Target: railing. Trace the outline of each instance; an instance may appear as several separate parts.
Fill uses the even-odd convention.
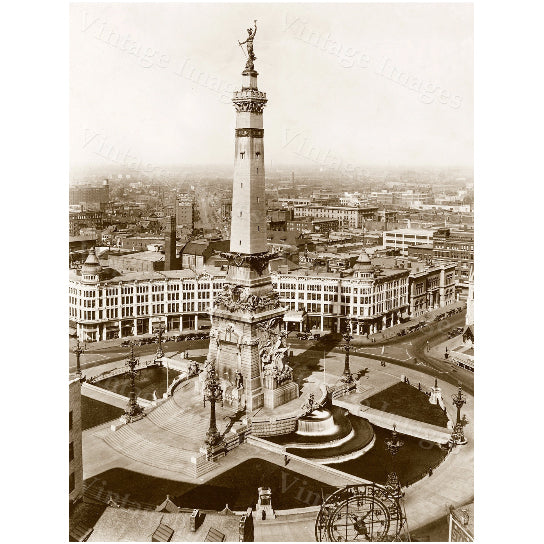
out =
[[[119,394],[103,388],[94,385],[89,383],[84,382],[82,385],[82,390],[94,391],[106,397],[108,397],[128,403],[129,398]],[[153,403],[149,400],[138,397],[137,400],[138,404],[145,408],[153,406]]]
[[[304,458],[294,454],[286,452],[285,447],[273,443],[261,438],[250,435],[247,435],[247,441],[248,443],[275,453],[277,453],[296,461],[303,463],[310,466],[317,471],[322,471],[334,476],[343,478],[354,484],[361,484],[370,483],[369,481],[330,467],[329,466],[316,463],[309,459]]]
[[[110,370],[105,371],[93,377],[87,378],[86,381],[87,383],[92,384],[113,377],[123,374],[127,373],[127,369],[122,367],[118,367]],[[146,361],[141,361],[136,365],[135,369],[140,370],[144,368],[154,367],[160,365],[154,360],[148,360]]]

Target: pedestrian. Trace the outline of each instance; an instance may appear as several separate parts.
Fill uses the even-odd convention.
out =
[[[285,455],[284,458],[285,465],[286,467],[289,462],[289,459],[287,455]]]
[[[432,468],[430,468],[428,472],[429,477],[432,476],[433,472]]]

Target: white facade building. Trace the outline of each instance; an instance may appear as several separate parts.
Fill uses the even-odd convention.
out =
[[[383,232],[383,244],[386,249],[400,249],[401,255],[406,256],[408,255],[408,247],[418,245],[432,245],[434,231],[423,229],[414,229],[407,228],[403,229],[397,229]]]
[[[271,272],[272,286],[288,310],[286,322],[296,323],[297,330],[316,328],[322,330],[341,331],[347,319],[353,322],[355,334],[371,334],[398,323],[403,319],[455,302],[455,265],[443,264],[427,266],[416,271],[409,268],[383,268],[373,265],[364,250],[351,270],[343,272],[319,272],[304,268],[284,273]],[[191,270],[177,270],[161,272],[136,272],[119,275],[110,269],[103,269],[95,255],[91,252],[79,275],[74,269],[70,274],[69,297],[70,320],[76,323],[78,338],[83,341],[95,341],[152,333],[160,323],[170,332],[199,329],[199,320],[207,319],[210,306],[223,289],[227,272],[214,268],[198,276]]]

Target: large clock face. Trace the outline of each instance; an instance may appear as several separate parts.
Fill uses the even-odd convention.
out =
[[[397,497],[386,487],[372,483],[345,487],[331,494],[323,503],[316,520],[315,532],[317,541],[342,542],[353,542],[390,541],[395,539],[402,529],[404,522],[404,517]]]
[[[385,504],[373,497],[357,495],[340,503],[332,515],[328,525],[329,541],[346,541],[350,542],[359,541],[380,541],[384,539],[388,533],[390,522],[390,515]]]

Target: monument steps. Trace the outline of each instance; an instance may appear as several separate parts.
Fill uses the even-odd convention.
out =
[[[175,435],[183,436],[183,440],[198,446],[202,444],[206,432],[209,424],[209,416],[199,414],[189,408],[181,408],[173,399],[165,403],[155,410],[149,413],[146,419],[147,425],[152,424]],[[220,413],[218,416],[217,426],[221,430],[223,426]],[[140,424],[145,435],[146,422],[143,419]]]
[[[182,473],[193,477],[195,474],[195,466],[191,461],[191,457],[195,456],[195,452],[173,447],[163,444],[159,444],[152,442],[136,432],[130,425],[125,425],[116,431],[107,433],[101,437],[105,443],[121,454],[136,461],[162,469]]]

